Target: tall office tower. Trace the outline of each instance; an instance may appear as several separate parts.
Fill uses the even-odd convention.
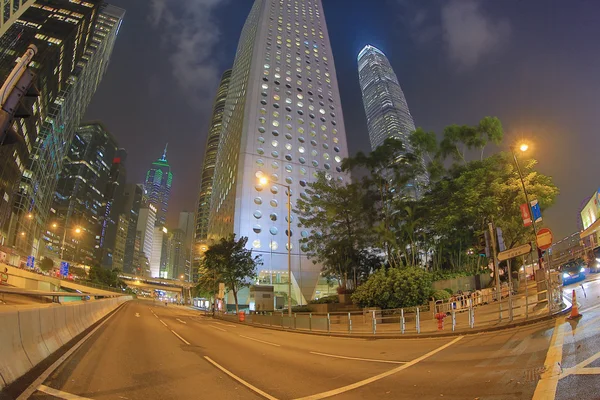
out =
[[[111,180],[111,169],[117,150],[117,141],[100,122],[91,122],[80,126],[76,132],[64,162],[57,187],[53,207],[56,211],[56,221],[50,221],[50,230],[57,232],[63,239],[63,248],[57,255],[63,259],[90,265],[96,260],[95,256],[99,243],[98,238],[102,227],[101,223],[105,209],[105,189]],[[56,244],[51,242],[46,245],[47,250],[52,250]]]
[[[116,225],[117,230],[114,244],[112,254],[112,262],[111,269],[118,269],[123,271],[124,267],[124,259],[127,240],[127,236],[129,228],[129,214],[120,214],[118,217],[118,222]]]
[[[216,95],[213,107],[212,116],[205,148],[198,198],[197,202],[194,241],[195,247],[194,252],[195,262],[194,260],[195,271],[198,267],[202,249],[206,249],[208,233],[208,227],[211,195],[213,190],[213,184],[215,172],[215,166],[217,154],[222,127],[223,114],[231,77],[232,70],[230,69],[223,73],[221,79]]]
[[[162,157],[152,163],[152,167],[148,170],[144,186],[147,195],[150,203],[155,205],[158,209],[157,216],[157,226],[164,226],[166,221],[166,216],[168,208],[168,204],[172,182],[172,174],[167,159],[167,144],[165,147]]]
[[[372,149],[378,148],[388,137],[400,138],[409,150],[408,135],[416,129],[404,95],[397,78],[387,58],[382,51],[368,44],[361,51],[358,56],[359,79],[361,88],[364,107],[367,118],[368,130]]]
[[[180,212],[179,219],[178,228],[182,233],[182,249],[180,265],[181,265],[179,273],[174,272],[174,276],[179,279],[179,276],[183,274],[186,281],[190,281],[191,277],[190,276],[192,260],[193,254],[192,254],[195,231],[195,213],[184,211]],[[175,233],[173,230],[174,239],[175,241]]]
[[[164,226],[156,225],[154,228],[152,250],[150,260],[151,277],[158,277],[168,279],[172,278],[172,267],[170,253],[171,232]]]
[[[143,200],[140,210],[136,230],[136,242],[139,242],[139,251],[140,253],[138,259],[140,264],[135,268],[140,268],[143,263],[143,258],[146,258],[149,262],[152,256],[154,237],[154,231],[156,220],[157,209],[154,205],[150,204]],[[158,277],[159,270],[154,271],[149,270],[152,277]]]
[[[126,172],[125,163],[127,155],[126,150],[120,147],[115,154],[110,171],[110,177],[105,188],[104,193],[103,212],[100,218],[100,222],[101,228],[99,233],[97,253],[96,255],[97,259],[105,269],[113,269],[113,253],[115,248],[118,232],[118,225],[121,214],[125,211],[123,210],[124,200],[123,193],[126,180]]]
[[[388,138],[393,137],[401,140],[407,152],[413,151],[408,136],[415,131],[415,125],[409,110],[406,99],[389,61],[382,51],[371,45],[366,45],[361,51],[358,56],[359,79],[362,93],[363,104],[367,118],[367,123],[370,141],[373,150],[379,146]],[[420,185],[428,183],[428,176],[425,174],[416,181],[416,195],[418,196]],[[424,161],[420,160],[425,168]]]
[[[25,10],[35,3],[35,0],[8,0],[0,2],[0,36],[4,35],[7,31],[18,18],[22,15]]]
[[[143,191],[142,185],[138,184],[126,184],[123,195],[124,199],[123,209],[125,214],[129,216],[129,222],[126,243],[124,252],[123,271],[129,273],[136,273],[136,268],[134,264],[135,244],[137,225],[142,201]]]
[[[41,94],[38,106],[34,106],[34,115],[18,128],[24,135],[34,135],[14,205],[8,231],[9,245],[14,246],[19,253],[37,255],[40,234],[48,229],[48,214],[63,160],[75,132],[107,68],[124,11],[115,7],[103,5],[98,1],[75,2],[66,0],[39,0],[27,10],[8,32],[19,26],[29,29],[37,26],[38,30],[33,32],[33,36],[38,41],[47,41],[46,47],[60,48],[53,64],[46,56],[40,58],[40,65],[49,64],[60,78],[52,88],[46,87],[49,77],[37,75]],[[39,32],[39,26],[47,25],[47,34]],[[22,35],[20,40],[25,46],[31,41]],[[63,31],[69,33],[64,37],[56,35]]]
[[[314,181],[318,172],[323,172],[328,179],[345,181],[349,178],[341,171],[341,160],[347,156],[346,137],[335,68],[321,0],[256,0],[242,30],[230,81],[217,156],[209,222],[209,241],[234,233],[249,238],[248,245],[263,258],[264,265],[258,270],[259,282],[274,285],[279,296],[285,296],[289,279],[287,251],[287,185],[291,186],[292,206],[299,197],[308,198],[305,189],[308,183]],[[296,218],[292,213],[291,243],[292,303],[303,303],[317,295],[321,266],[309,261],[298,240],[312,233],[298,228]],[[266,187],[259,185],[259,176],[271,180]],[[240,303],[247,302],[247,293],[241,293]]]
[[[172,266],[172,279],[187,280],[188,278],[186,273],[189,251],[189,247],[186,247],[185,243],[186,233],[180,228],[171,231],[170,250],[169,254],[170,256],[170,263]]]

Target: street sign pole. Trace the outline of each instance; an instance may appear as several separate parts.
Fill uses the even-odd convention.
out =
[[[501,321],[502,319],[502,314],[501,293],[501,289],[499,271],[498,263],[496,254],[496,244],[495,231],[493,222],[488,224],[490,235],[492,246],[492,258],[494,266],[494,273],[496,280],[497,299],[499,306],[499,315]]]

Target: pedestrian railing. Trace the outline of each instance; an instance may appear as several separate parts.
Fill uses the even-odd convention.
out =
[[[274,327],[289,330],[354,335],[385,335],[434,333],[442,331],[466,331],[478,328],[495,327],[527,320],[537,319],[562,310],[565,306],[561,296],[558,303],[555,294],[548,295],[547,289],[524,295],[508,295],[497,302],[494,294],[475,293],[456,296],[446,302],[436,302],[429,306],[394,309],[365,309],[361,311],[321,313],[294,313],[290,316],[286,311],[280,311],[256,313],[251,312],[245,316],[243,323],[254,325]],[[239,316],[234,314],[218,313],[214,317],[232,321],[239,321]],[[549,298],[553,300],[548,308]]]

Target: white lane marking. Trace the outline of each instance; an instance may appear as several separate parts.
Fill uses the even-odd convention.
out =
[[[212,328],[217,329],[221,331],[226,332],[226,330],[213,325],[206,325]]]
[[[280,347],[282,347],[278,344],[277,344],[261,340],[246,336],[242,335],[238,335],[243,338],[244,338],[258,342],[273,346]]]
[[[355,383],[342,387],[313,395],[300,398],[295,400],[317,400],[322,399],[340,394],[366,385],[394,374],[410,367],[451,346],[461,340],[464,336],[459,336],[453,340],[433,350],[428,353],[402,365],[388,371]]]
[[[371,359],[352,357],[336,355],[317,352],[312,352],[312,351],[309,353],[316,355],[324,356],[328,357],[344,359],[361,361],[376,362],[380,363],[401,364],[405,364],[408,362],[402,361],[395,361],[387,360],[375,359]]]
[[[600,351],[592,356],[585,360],[572,367],[565,370],[563,375],[560,377],[561,379],[572,374],[594,374],[594,372],[580,372],[583,371],[591,371],[600,370],[600,368],[593,367],[585,368],[588,365],[600,358]]]
[[[186,324],[188,324],[186,322],[178,318],[175,319],[181,323]]]
[[[79,396],[58,390],[44,385],[39,385],[41,386],[38,386],[37,390],[61,399],[68,400],[91,400],[91,399],[84,397]]]
[[[160,322],[166,327],[167,327],[167,324],[163,321],[159,319]]]
[[[229,376],[245,386],[256,393],[264,397],[269,400],[278,400],[278,399],[257,388],[241,378],[237,376],[220,365],[207,356],[204,356],[205,359],[213,365]]]
[[[214,323],[225,326],[237,328],[235,325],[230,324],[226,324],[214,321]]]
[[[139,313],[135,313],[135,317],[138,317],[139,319],[140,315]]]
[[[572,374],[577,375],[585,375],[587,374],[596,375],[600,374],[600,368],[596,367],[590,367],[588,368],[582,368],[576,369],[571,372],[570,370],[568,373],[570,375]]]
[[[177,336],[180,340],[184,342],[185,344],[190,345],[190,343],[178,334],[173,330],[171,330],[172,333]]]
[[[556,394],[557,387],[561,372],[561,367],[557,364],[562,361],[563,346],[564,340],[564,319],[559,317],[556,321],[554,330],[544,364],[547,369],[541,376],[541,378],[538,382],[532,400],[554,399]]]
[[[50,375],[86,341],[109,320],[128,302],[125,302],[120,306],[107,318],[103,321],[58,359],[49,367],[33,382],[20,394],[17,400],[28,400],[38,388]]]

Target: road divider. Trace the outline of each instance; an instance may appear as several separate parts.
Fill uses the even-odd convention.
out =
[[[85,302],[76,302],[40,308],[14,309],[0,311],[0,390],[22,376],[46,358],[103,317],[112,311],[123,302],[131,300],[131,296],[123,296],[108,299]]]

